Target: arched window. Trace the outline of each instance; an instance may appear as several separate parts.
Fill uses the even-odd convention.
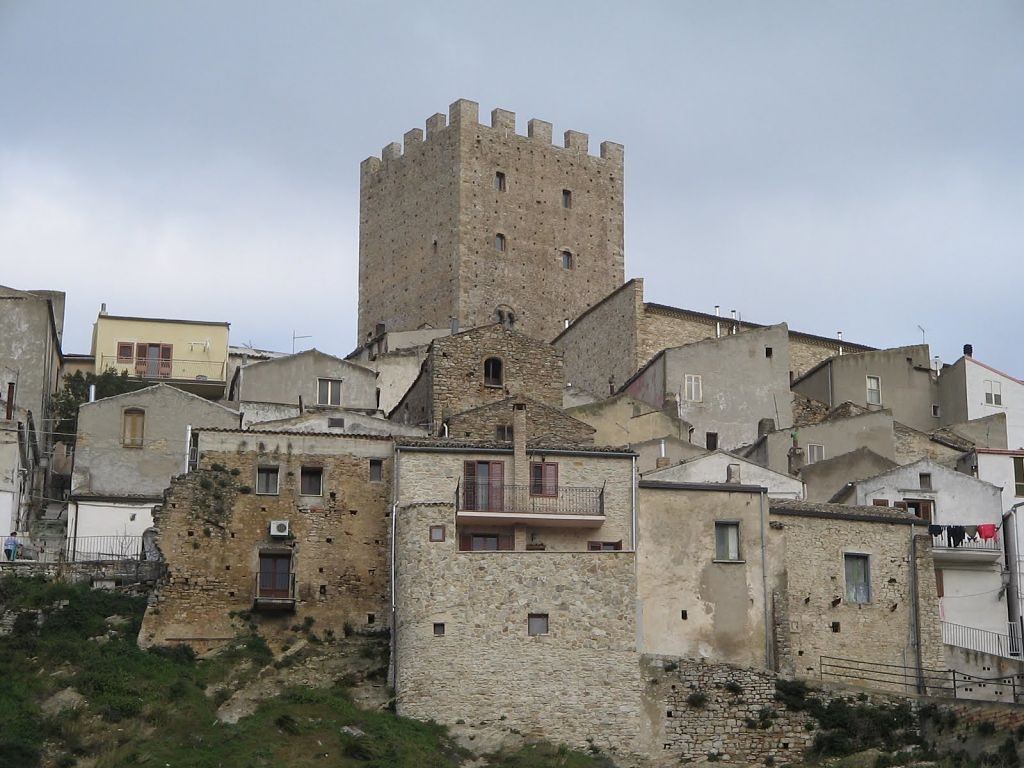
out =
[[[500,252],[504,252],[506,249],[506,236],[500,232],[495,235],[495,249]]]
[[[503,386],[503,361],[499,358],[491,357],[484,360],[484,382],[486,386]]]
[[[561,253],[561,261],[563,269],[570,270],[572,269],[574,265],[573,254],[568,250],[562,250]]]
[[[137,448],[143,448],[144,431],[145,411],[139,408],[128,408],[123,411],[123,436],[122,443],[124,447]]]

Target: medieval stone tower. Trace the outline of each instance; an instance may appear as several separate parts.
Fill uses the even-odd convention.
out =
[[[382,332],[449,327],[454,317],[461,329],[502,321],[531,336],[550,341],[575,317],[623,283],[623,146],[603,141],[599,157],[588,154],[588,135],[566,130],[563,148],[552,145],[552,124],[530,119],[527,137],[515,133],[515,113],[494,109],[490,126],[480,124],[478,103],[460,99],[450,106],[448,119],[440,112],[426,120],[426,133],[416,128],[404,134],[404,147],[394,142],[361,164],[359,267],[359,343]]]

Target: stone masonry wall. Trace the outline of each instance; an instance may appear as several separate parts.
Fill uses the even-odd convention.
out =
[[[962,453],[956,449],[932,440],[927,434],[902,424],[896,423],[893,430],[894,438],[895,460],[900,465],[910,464],[923,458],[927,458],[954,469]]]
[[[454,536],[442,542],[429,542],[429,526],[455,522],[451,504],[399,507],[396,523],[396,648],[395,685],[398,714],[447,724],[488,716],[532,738],[543,738],[584,749],[590,743],[614,752],[634,753],[639,730],[640,672],[636,650],[634,553],[630,552],[459,552]],[[548,634],[532,636],[527,632],[529,614],[547,614]]]
[[[781,597],[776,599],[777,663],[781,673],[802,678],[818,678],[823,657],[889,664],[913,668],[917,663],[914,641],[913,581],[910,569],[912,526],[904,525],[781,515],[772,509],[770,548],[780,550],[785,579]],[[921,527],[913,531],[916,538],[918,603],[922,665],[929,669],[945,669],[930,540]],[[844,553],[868,554],[870,572],[870,602],[863,603],[848,602],[845,592]],[[881,686],[905,691],[905,685],[877,683]]]
[[[224,643],[237,631],[233,614],[253,610],[260,550],[290,552],[295,580],[295,612],[256,613],[264,634],[273,641],[293,624],[312,617],[318,632],[331,631],[340,636],[347,624],[364,630],[388,625],[388,546],[392,464],[390,439],[260,434],[255,441],[251,433],[200,433],[201,469],[175,479],[162,505],[154,513],[160,547],[168,569],[150,602],[139,638],[142,645],[187,643],[201,650]],[[302,466],[323,468],[323,497],[299,496],[298,488]],[[278,465],[280,486],[278,495],[254,494],[257,466]],[[271,538],[268,525],[271,520],[289,520],[292,537]],[[369,482],[369,459],[383,461],[383,481]]]
[[[521,398],[513,398],[477,408],[454,416],[449,419],[449,434],[452,438],[491,441],[495,440],[498,426],[512,426],[513,404],[517,402],[526,404],[527,443],[532,446],[542,445],[561,446],[592,445],[595,431],[593,427],[566,414],[558,409]]]
[[[415,128],[404,135],[404,146],[393,142],[361,165],[359,338],[363,342],[379,322],[391,330],[411,330],[425,325],[444,328],[454,316],[463,328],[491,323],[499,306],[513,311],[518,329],[547,342],[561,331],[565,318],[575,317],[623,281],[623,149],[620,145],[604,141],[598,158],[589,154],[587,134],[566,131],[564,147],[552,146],[552,124],[531,119],[527,136],[516,135],[515,113],[494,109],[489,126],[480,123],[478,104],[462,99],[450,105],[449,116],[437,113],[426,121],[426,133]],[[573,253],[571,269],[563,269],[561,251]],[[505,251],[495,249],[495,235],[505,235]],[[572,191],[571,207],[563,207],[562,190]],[[504,189],[497,189],[495,173],[504,173]]]

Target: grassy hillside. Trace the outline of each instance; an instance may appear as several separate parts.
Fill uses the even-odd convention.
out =
[[[385,709],[362,709],[353,702],[354,675],[340,675],[324,687],[283,686],[279,694],[255,704],[255,711],[232,725],[217,720],[217,708],[247,685],[265,677],[267,672],[301,662],[301,654],[277,661],[255,633],[213,658],[198,661],[187,649],[143,651],[134,643],[145,606],[145,598],[33,580],[11,578],[0,581],[0,614],[14,623],[7,635],[0,637],[0,768],[111,768],[123,766],[152,766],[162,768],[225,768],[351,766],[386,768],[464,765],[471,759],[440,726],[400,718]],[[486,758],[494,768],[595,768],[612,766],[605,758],[537,744],[512,753]],[[363,648],[353,653],[372,659],[382,644],[360,639]],[[307,650],[324,651],[307,627],[307,637],[318,644]]]

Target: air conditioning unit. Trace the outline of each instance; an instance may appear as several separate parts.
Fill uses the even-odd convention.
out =
[[[271,537],[287,537],[290,535],[289,526],[289,521],[285,520],[272,520],[269,524],[269,532]]]

